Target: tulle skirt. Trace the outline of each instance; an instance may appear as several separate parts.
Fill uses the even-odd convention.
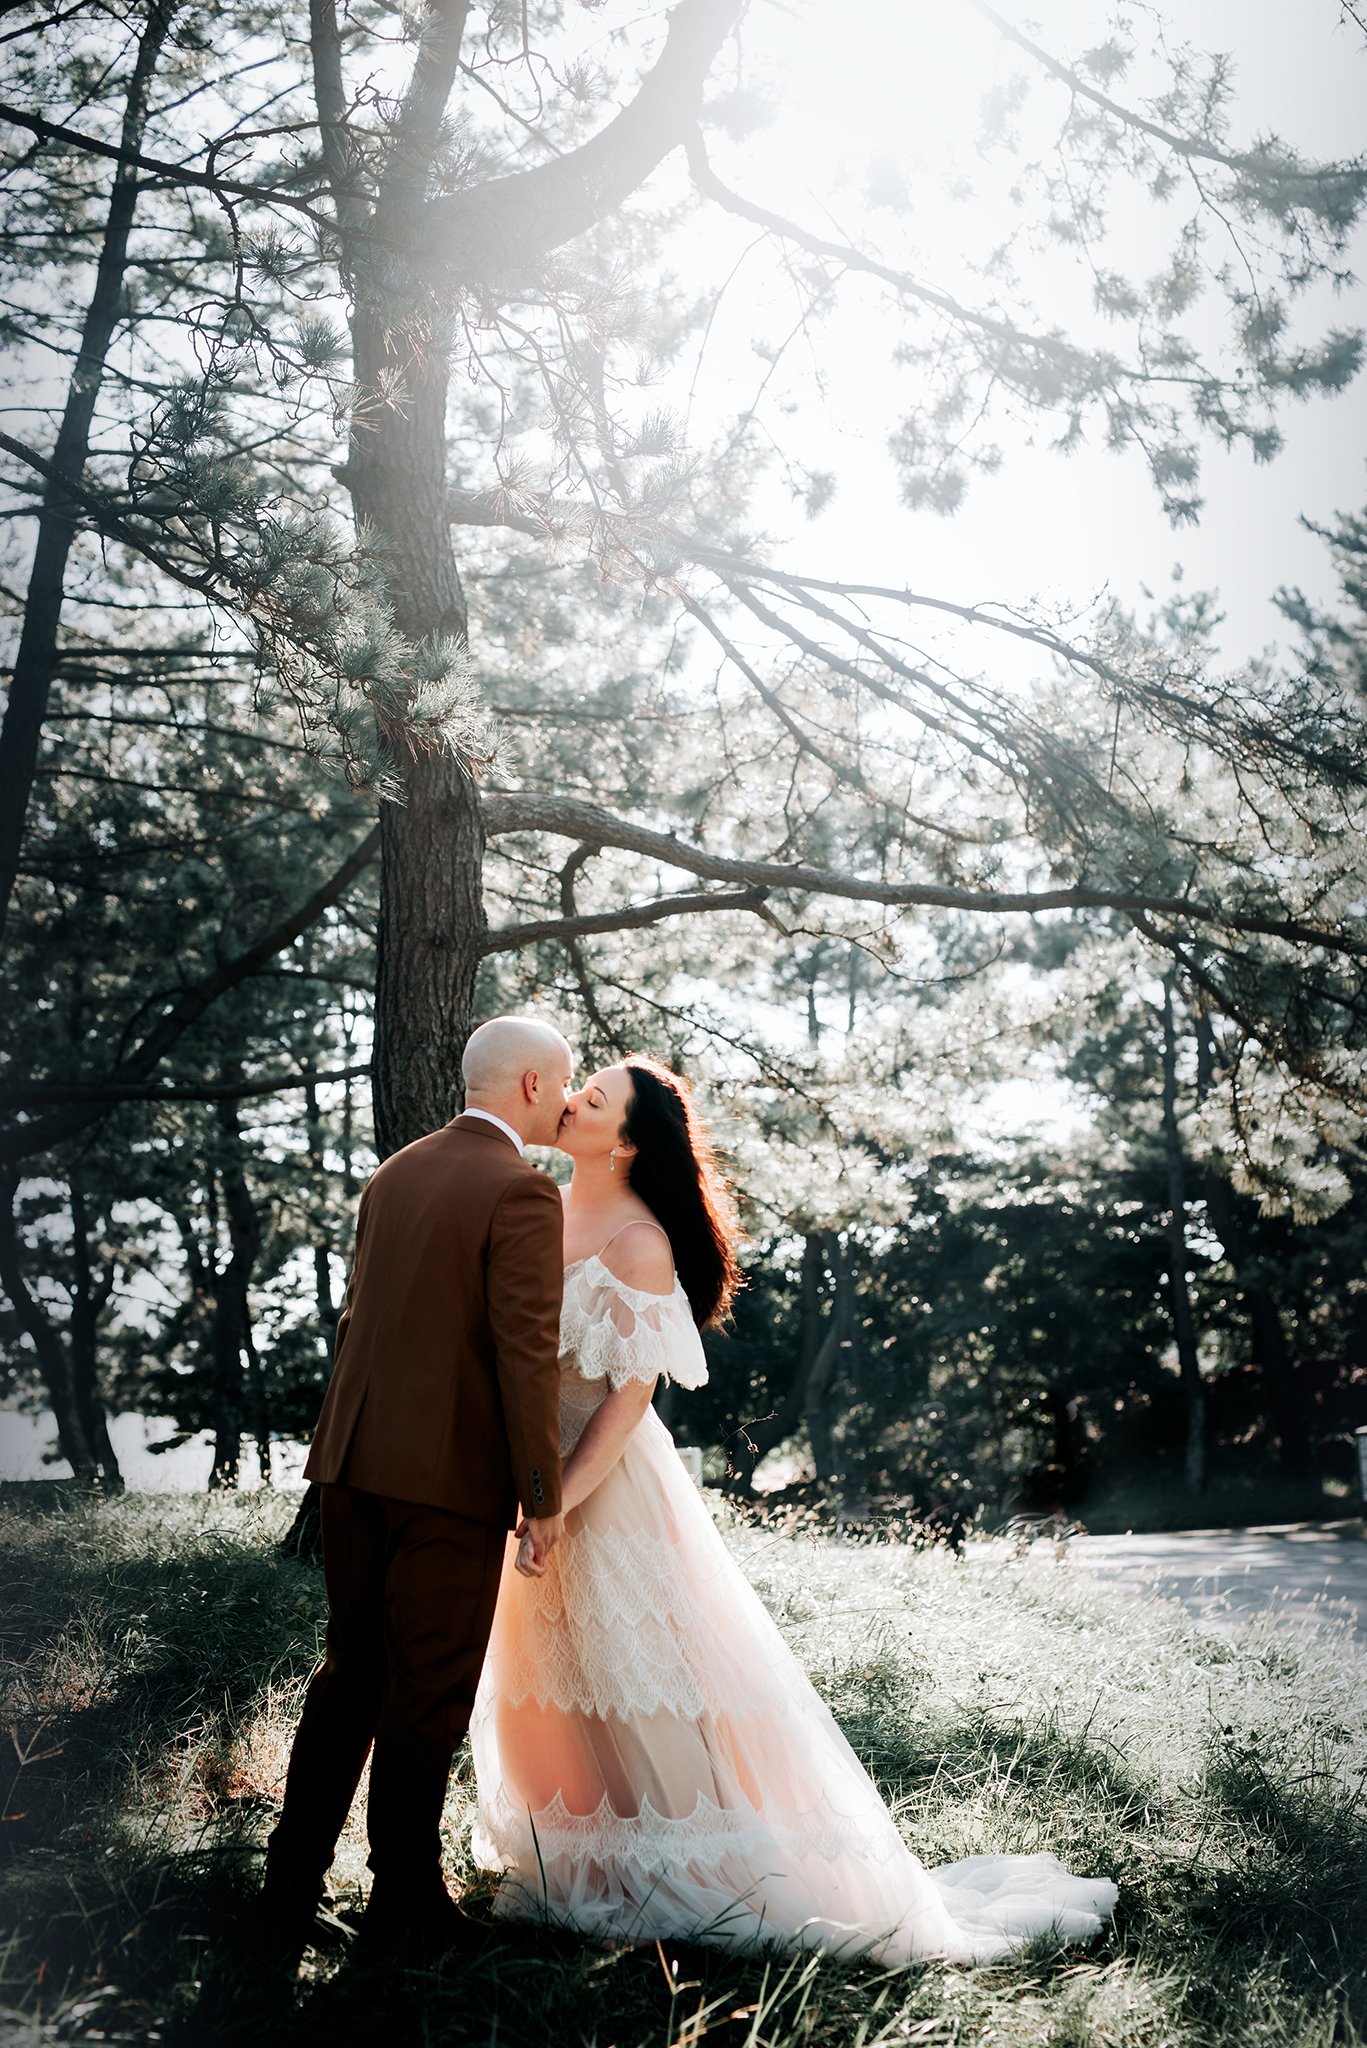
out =
[[[1117,1900],[1111,1881],[1072,1877],[1052,1855],[991,1855],[928,1870],[908,1849],[872,1782],[723,1542],[658,1417],[649,1410],[610,1475],[567,1520],[567,1532],[540,1581],[516,1574],[511,1541],[470,1733],[479,1791],[473,1853],[481,1867],[506,1873],[494,1908],[501,1917],[535,1917],[611,1941],[679,1937],[738,1947],[770,1945],[868,1954],[891,1966],[938,1956],[957,1961],[996,1960],[1038,1934],[1079,1942],[1095,1937]],[[603,1395],[585,1386],[586,1411]]]

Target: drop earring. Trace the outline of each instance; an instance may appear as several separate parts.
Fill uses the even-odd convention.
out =
[[[612,1148],[609,1155],[609,1167],[611,1172],[616,1173],[616,1149]]]

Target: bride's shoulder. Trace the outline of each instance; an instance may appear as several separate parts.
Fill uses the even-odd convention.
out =
[[[674,1263],[669,1239],[660,1225],[646,1217],[627,1224],[612,1237],[601,1255],[601,1262],[622,1284],[639,1291],[669,1295],[674,1287]]]

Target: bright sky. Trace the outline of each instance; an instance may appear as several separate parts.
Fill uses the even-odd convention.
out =
[[[1203,449],[1204,514],[1198,527],[1172,528],[1138,452],[1111,455],[1091,442],[1067,459],[1031,442],[1029,424],[997,424],[1006,457],[998,475],[974,477],[964,507],[950,519],[900,506],[886,438],[913,394],[913,373],[891,368],[896,318],[880,289],[845,280],[856,310],[828,328],[810,353],[792,349],[793,390],[806,386],[798,411],[768,415],[786,453],[841,479],[831,508],[810,524],[773,477],[770,556],[823,575],[911,585],[960,600],[1077,607],[1107,590],[1145,614],[1144,586],[1162,595],[1179,563],[1188,589],[1218,588],[1226,615],[1219,651],[1231,666],[1292,635],[1270,600],[1276,587],[1297,584],[1327,602],[1336,590],[1324,544],[1299,524],[1300,514],[1324,523],[1367,502],[1367,379],[1341,398],[1288,406],[1280,417],[1286,448],[1271,465],[1207,444]],[[781,111],[748,142],[713,145],[714,167],[750,199],[981,303],[985,294],[962,260],[990,249],[1007,228],[995,171],[976,155],[981,97],[1006,68],[998,35],[965,1],[933,9],[923,0],[845,0],[835,40],[828,7],[757,0],[744,33],[753,69],[781,80]],[[1171,44],[1232,52],[1236,61],[1233,148],[1274,131],[1311,158],[1344,160],[1367,150],[1367,41],[1330,0],[1161,0]],[[780,336],[793,309],[771,252],[755,252],[740,268],[715,319],[695,400],[701,426],[711,405],[744,403],[766,373],[751,344],[759,325]],[[977,1142],[1029,1127],[1061,1139],[1084,1112],[1066,1089],[1037,1073],[965,1105],[965,1135]],[[1019,261],[1045,325],[1078,323],[1079,339],[1109,336],[1090,311],[1090,281],[1074,258],[1054,251]],[[1111,9],[1089,0],[998,0],[1002,11],[1063,57],[1104,40]],[[1140,197],[1116,220],[1119,261],[1143,275],[1164,263],[1190,198],[1166,217]],[[1303,300],[1293,332],[1303,340],[1367,322],[1367,293],[1359,285],[1340,298],[1325,289]],[[919,205],[911,221],[869,208],[863,196],[868,162],[881,155],[901,167]],[[706,209],[698,260],[719,281],[754,232]],[[1065,107],[1061,89],[1040,85],[1019,120],[1026,154],[1044,153]],[[1121,100],[1137,98],[1153,76],[1117,83]],[[1352,267],[1367,268],[1367,234],[1359,235]],[[947,194],[956,177],[974,189],[955,202]],[[1202,339],[1200,311],[1182,324]]]
[[[1199,528],[1172,529],[1137,454],[1112,455],[1091,445],[1068,459],[1029,444],[1025,426],[997,427],[1007,457],[998,476],[975,478],[964,506],[951,520],[897,506],[885,441],[912,389],[908,372],[889,369],[891,326],[857,286],[861,310],[844,321],[822,404],[793,424],[798,453],[842,476],[837,499],[815,524],[774,507],[792,534],[783,558],[826,574],[909,583],[961,599],[1080,601],[1107,589],[1145,611],[1141,585],[1162,592],[1179,562],[1188,588],[1219,588],[1227,614],[1220,651],[1233,664],[1287,633],[1270,600],[1277,585],[1298,583],[1321,598],[1334,592],[1323,544],[1297,524],[1300,513],[1322,522],[1367,502],[1367,384],[1361,377],[1346,397],[1288,406],[1282,420],[1287,448],[1270,466],[1211,445],[1204,459],[1205,512]],[[910,231],[921,276],[970,289],[959,251],[989,249],[1007,225],[993,179],[974,149],[980,99],[1004,65],[998,35],[966,2],[932,9],[924,0],[844,0],[837,41],[829,8],[758,0],[744,35],[754,70],[782,77],[783,108],[774,123],[737,151],[714,151],[716,166],[751,197],[833,238],[850,238],[895,263],[905,261]],[[1237,62],[1233,146],[1271,131],[1315,157],[1348,158],[1367,149],[1367,38],[1329,0],[1162,0],[1171,43],[1232,52]],[[773,303],[775,332],[783,299],[770,257],[752,257],[731,288],[713,332],[711,370],[735,396],[756,384],[764,369],[750,349],[757,304]],[[1001,10],[1063,56],[1103,40],[1110,10],[1092,0],[1001,0]],[[861,193],[866,162],[879,153],[904,167],[919,205],[911,224],[866,208]],[[1036,270],[1035,299],[1046,321],[1088,315],[1080,265],[1048,254]],[[1338,299],[1326,291],[1307,298],[1294,330],[1301,338],[1367,321],[1367,294],[1360,286]],[[1119,223],[1121,252],[1142,274],[1169,244],[1171,224],[1141,202]],[[1064,107],[1061,89],[1041,85],[1019,121],[1027,150],[1045,148]],[[742,248],[750,233],[709,211],[707,229],[714,272],[731,225]],[[957,171],[977,188],[969,200],[932,202]],[[1141,92],[1144,75],[1115,87],[1122,100]],[[1353,252],[1362,271],[1367,234]]]

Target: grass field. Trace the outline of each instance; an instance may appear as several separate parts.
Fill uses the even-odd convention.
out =
[[[1007,2048],[1324,2048],[1367,2041],[1367,1658],[1331,1632],[1208,1634],[1170,1606],[1126,1600],[1045,1559],[869,1547],[733,1529],[742,1562],[883,1788],[912,1846],[931,1863],[986,1849],[1054,1849],[1076,1869],[1116,1875],[1122,1899],[1114,1927],[1093,1951],[1028,1955],[989,1970],[935,1965],[891,1975],[868,1964],[742,1959],[677,1947],[603,1950],[531,1931],[498,1931],[476,1959],[366,1978],[343,1960],[310,1961],[293,2008],[266,2023],[251,2002],[246,1910],[322,1621],[319,1576],[272,1549],[293,1502],[265,1497],[95,1500],[47,1487],[0,1495],[8,1784],[0,1833],[0,2039],[19,2042],[301,2043],[662,2048],[984,2043]],[[447,1810],[451,1878],[468,1883],[468,1783],[458,1779]],[[363,1844],[353,1830],[333,1874],[342,1902],[362,1895]]]

